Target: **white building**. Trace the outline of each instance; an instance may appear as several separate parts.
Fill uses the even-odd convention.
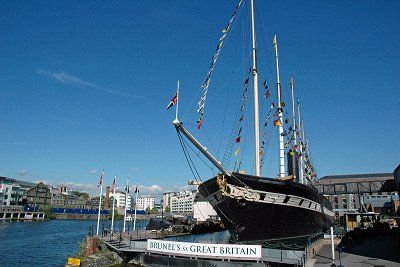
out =
[[[142,196],[137,198],[137,209],[140,210],[146,210],[147,208],[152,209],[154,208],[155,202],[155,198],[151,196]]]
[[[125,192],[118,191],[114,193],[110,193],[110,199],[111,197],[115,198],[115,207],[120,208],[125,208]],[[127,204],[128,209],[132,208],[131,207],[131,203],[132,199],[130,195],[128,195]],[[112,201],[110,204],[111,208],[112,206]]]
[[[22,181],[21,181],[5,177],[0,177],[0,205],[16,205],[21,204],[23,196],[24,193],[33,186],[36,184],[34,183]]]
[[[203,198],[200,194],[196,194],[195,201],[194,199],[193,214],[193,218],[197,221],[205,221],[211,217],[217,218],[216,217],[218,216],[216,212],[213,207],[209,204],[210,203]]]
[[[1,183],[0,186],[0,195],[1,205],[9,206],[12,205],[18,205],[18,203],[22,201],[23,192],[22,191],[19,185],[18,185],[14,183]]]
[[[191,191],[188,191],[184,190],[186,191],[174,193],[171,197],[170,203],[171,213],[184,213],[184,214],[193,212],[193,205],[195,193]]]
[[[165,211],[168,206],[171,211],[172,202],[171,204],[171,197],[175,195],[176,194],[178,193],[174,192],[165,192],[164,194],[163,192],[162,201],[162,207],[164,211]]]

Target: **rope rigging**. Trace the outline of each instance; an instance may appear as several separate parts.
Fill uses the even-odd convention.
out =
[[[187,162],[189,166],[193,176],[196,181],[199,182],[203,183],[203,182],[188,152],[186,147],[185,147],[183,139],[180,132],[177,129],[177,134],[180,141],[181,146],[183,151]],[[233,224],[236,224],[231,220],[228,218],[220,208],[216,205],[215,204],[214,208],[217,208],[224,217]],[[209,191],[208,191],[206,187],[203,188],[206,190],[207,195],[211,195]],[[222,201],[226,201],[225,199]],[[198,180],[197,178],[198,176]]]

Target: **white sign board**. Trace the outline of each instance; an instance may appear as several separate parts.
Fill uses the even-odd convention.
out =
[[[261,259],[261,245],[245,245],[223,244],[196,243],[168,241],[162,240],[148,239],[147,244],[147,251],[152,252],[157,252],[165,254],[174,254],[194,256],[199,256],[218,257],[234,259]]]

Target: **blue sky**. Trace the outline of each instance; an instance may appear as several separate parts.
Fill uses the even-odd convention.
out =
[[[192,179],[172,124],[174,112],[164,110],[174,92],[177,78],[182,81],[181,111],[189,110],[184,117],[190,130],[206,145],[211,147],[205,132],[195,130],[196,105],[188,106],[192,99],[196,104],[199,99],[196,93],[205,76],[221,30],[228,21],[237,1],[1,1],[0,9],[0,175],[31,181],[44,180],[54,184],[62,183],[93,192],[101,169],[106,171],[105,181],[110,184],[116,172],[120,181],[129,176],[132,181],[140,181],[144,192],[155,193],[184,187],[188,179]],[[289,101],[288,82],[291,74],[295,76],[296,94],[301,100],[306,134],[310,142],[310,149],[319,175],[380,172],[392,172],[399,163],[400,137],[400,57],[399,48],[400,3],[395,1],[275,1],[258,1],[257,11],[262,18],[258,27],[259,61],[261,76],[266,78],[274,97],[276,85],[272,55],[271,39],[274,33],[278,34],[283,92],[284,98]],[[234,92],[228,97],[227,77],[238,59],[246,55],[234,51],[240,37],[240,46],[248,47],[248,36],[241,31],[243,25],[248,26],[247,2],[240,12],[216,66],[206,106],[205,128],[215,148],[219,143],[219,134],[225,98],[237,104]],[[264,175],[273,176],[277,173],[277,134],[272,132]],[[203,180],[213,174],[202,169]],[[240,96],[242,89],[241,85],[232,89]],[[232,121],[226,121],[228,134]],[[227,141],[223,135],[221,151]],[[250,160],[248,166],[248,172],[252,173]]]

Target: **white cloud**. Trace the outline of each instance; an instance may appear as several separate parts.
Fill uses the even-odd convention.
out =
[[[28,173],[28,171],[24,169],[20,170],[16,173],[20,176],[26,176]]]
[[[93,169],[88,172],[92,174],[98,173],[97,172],[97,170],[95,169]]]
[[[37,73],[61,83],[79,87],[91,88],[102,92],[122,97],[146,100],[149,100],[149,98],[143,96],[131,94],[108,88],[104,88],[93,82],[87,81],[66,72],[52,72],[48,70],[38,69]]]
[[[67,84],[86,87],[98,88],[99,87],[95,83],[89,82],[65,72],[51,72],[47,70],[39,69],[38,68],[38,73],[47,77],[55,80],[62,83]]]
[[[93,184],[85,184],[70,182],[61,182],[58,184],[66,186],[67,188],[71,188],[71,189],[84,192],[93,191],[93,190],[98,191],[98,189],[97,185]]]
[[[171,191],[176,192],[185,191],[185,190],[187,191],[191,191],[197,189],[197,186],[189,185],[176,184]]]
[[[146,188],[146,189],[152,192],[158,191],[162,191],[163,189],[161,186],[157,185],[151,185],[144,188]]]

